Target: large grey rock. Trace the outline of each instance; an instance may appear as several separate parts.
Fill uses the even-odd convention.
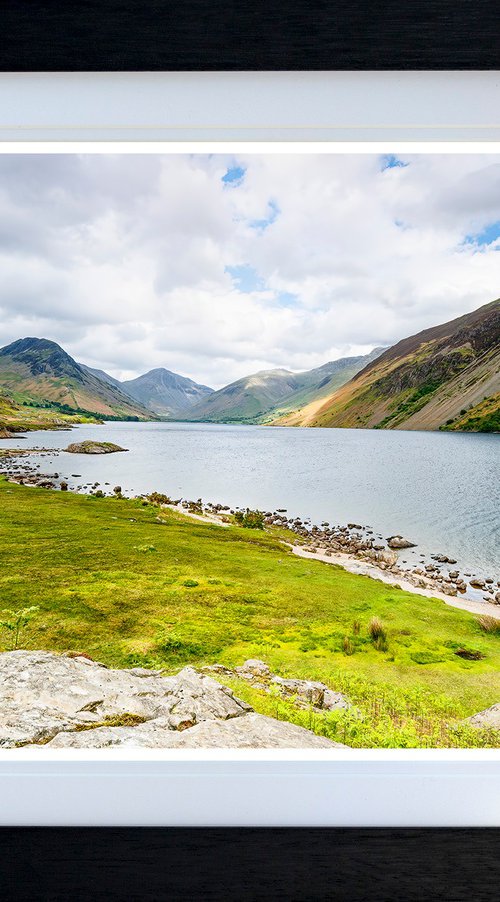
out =
[[[278,691],[281,696],[293,699],[299,707],[307,707],[311,706],[319,710],[348,709],[352,707],[348,699],[342,693],[334,691],[321,682],[281,677],[273,674],[266,663],[258,659],[249,659],[232,671],[218,664],[212,665],[204,670],[236,675],[251,682],[254,687],[269,692],[273,690]]]
[[[468,718],[467,720],[472,726],[480,728],[487,728],[500,729],[500,703],[498,703]]]
[[[55,747],[80,747],[87,748],[121,745],[158,748],[209,747],[335,747],[334,743],[299,727],[256,714],[248,704],[236,698],[231,690],[188,666],[174,676],[164,677],[158,672],[143,669],[111,670],[84,657],[71,657],[40,651],[19,651],[0,653],[0,748],[40,744]],[[134,725],[122,726],[119,721],[131,721]]]

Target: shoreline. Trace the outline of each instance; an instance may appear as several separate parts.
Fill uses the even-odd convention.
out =
[[[467,568],[455,569],[449,576],[436,564],[455,565],[456,561],[441,555],[431,555],[431,564],[421,560],[418,567],[406,568],[400,566],[396,551],[375,542],[385,542],[380,535],[377,539],[372,529],[355,524],[330,527],[325,523],[320,527],[307,520],[289,518],[284,510],[263,512],[265,526],[285,529],[293,536],[300,537],[304,544],[294,544],[293,540],[284,542],[296,555],[338,565],[354,575],[362,575],[428,598],[436,598],[455,608],[500,620],[500,601],[496,600],[500,594],[500,580],[482,581],[483,585],[468,585],[459,574]],[[40,472],[41,464],[29,465],[26,459],[31,455],[43,457],[49,454],[60,454],[61,449],[2,448],[0,452],[0,475],[4,475],[10,482],[61,491],[61,481],[71,493],[94,494],[100,483],[68,486],[69,478],[58,473],[46,474]],[[229,526],[235,510],[245,510],[239,506],[230,511],[228,505],[182,499],[172,503],[159,505],[198,521],[223,527]],[[465,576],[475,581],[475,575],[465,572]],[[105,496],[112,492],[103,487]],[[473,596],[483,593],[481,599]]]
[[[366,576],[407,592],[425,597],[444,601],[447,605],[476,614],[490,616],[500,621],[500,606],[487,602],[447,595],[439,591],[416,586],[407,579],[399,578],[395,575],[390,575],[374,565],[346,554],[339,553],[328,556],[321,552],[317,553],[309,551],[304,546],[296,545],[291,545],[291,550],[295,555],[308,560],[317,560],[323,563],[336,565],[354,575]]]

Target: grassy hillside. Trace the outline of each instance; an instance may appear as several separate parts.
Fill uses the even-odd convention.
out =
[[[35,406],[26,403],[20,404],[15,403],[9,396],[0,393],[0,438],[7,438],[17,433],[39,430],[63,428],[85,422],[103,422],[97,418],[82,412],[78,413],[66,410],[60,406],[47,404]]]
[[[25,338],[0,349],[0,389],[11,397],[14,402],[31,405],[48,404],[62,408],[63,414],[71,411],[104,417],[146,419],[151,416],[142,406],[126,395],[115,385],[98,377],[95,373],[82,367],[56,343],[45,339]]]
[[[185,417],[198,421],[221,422],[242,422],[264,424],[274,421],[278,416],[303,407],[313,400],[326,398],[333,390],[346,382],[369,362],[379,356],[383,349],[379,348],[367,355],[347,358],[331,361],[312,370],[294,373],[284,369],[277,369],[259,372],[243,378],[217,391],[194,407]]]
[[[256,422],[265,414],[275,407],[278,402],[301,386],[299,376],[284,369],[276,369],[267,371],[262,371],[243,378],[211,394],[201,402],[193,407],[185,417],[195,421],[216,422]]]
[[[285,418],[283,424],[336,427],[425,429],[454,428],[475,431],[496,431],[499,413],[500,369],[500,301],[497,300],[465,316],[422,332],[400,342],[389,349],[325,401],[312,403],[299,414]]]
[[[359,710],[316,715],[252,690],[244,681],[233,680],[234,688],[260,711],[296,721],[353,746],[500,746],[499,735],[457,726],[459,720],[500,700],[500,633],[485,633],[473,615],[451,608],[440,601],[412,595],[328,565],[295,557],[282,545],[276,533],[206,524],[137,500],[75,495],[13,485],[0,479],[0,608],[12,609],[39,606],[37,615],[21,636],[21,647],[83,652],[112,666],[153,666],[175,671],[188,662],[197,666],[218,661],[234,667],[249,657],[261,657],[280,675],[316,679],[347,693]],[[369,628],[372,617],[379,617],[387,634],[385,643],[373,643]],[[455,653],[462,648],[480,655],[478,660],[465,660]],[[8,648],[12,634],[0,630],[0,651]]]
[[[328,363],[306,373],[298,374],[303,382],[302,386],[287,397],[274,408],[270,412],[265,418],[266,423],[273,421],[278,417],[300,412],[303,408],[312,403],[324,400],[340,387],[345,384],[373,360],[380,356],[385,348],[377,348],[369,354],[355,357],[342,358]]]

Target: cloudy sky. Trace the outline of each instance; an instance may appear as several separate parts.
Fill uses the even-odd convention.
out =
[[[25,335],[52,338],[82,362],[105,369],[119,378],[130,378],[160,365],[216,387],[263,368],[308,369],[338,357],[365,352],[471,310],[500,296],[500,155],[312,155],[308,154],[140,155],[29,155],[0,155],[0,346]]]

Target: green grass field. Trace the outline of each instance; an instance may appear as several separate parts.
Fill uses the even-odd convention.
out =
[[[38,613],[21,635],[20,647],[83,652],[113,667],[150,666],[175,671],[189,662],[196,666],[217,662],[233,667],[249,657],[260,657],[282,676],[317,679],[348,695],[358,711],[315,714],[257,691],[241,680],[229,680],[236,693],[250,701],[258,711],[294,721],[350,745],[362,747],[500,747],[500,735],[459,725],[460,719],[500,701],[500,632],[484,633],[476,617],[447,606],[444,602],[411,594],[325,564],[294,557],[272,532],[206,524],[137,500],[84,496],[13,485],[0,479],[0,610],[39,606]],[[386,639],[374,643],[368,627],[373,617],[381,619]],[[11,633],[0,629],[0,651],[10,648]],[[466,660],[455,652],[477,655],[478,660]]]

